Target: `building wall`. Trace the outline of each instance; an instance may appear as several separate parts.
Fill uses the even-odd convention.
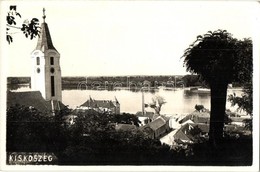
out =
[[[166,125],[164,125],[162,126],[155,131],[155,137],[157,138],[164,134],[165,132],[166,134]]]
[[[54,50],[46,50],[43,54],[43,52],[39,50],[35,50],[32,54],[31,56],[32,62],[32,69],[31,82],[32,90],[39,91],[40,91],[45,100],[55,100],[62,101],[62,87],[60,62],[60,56],[58,52]],[[55,96],[51,96],[51,76],[54,76],[54,84]],[[54,65],[50,65],[50,57],[54,57]],[[41,58],[40,59],[40,65],[37,65],[37,57]],[[55,69],[54,70],[53,74],[51,71],[51,68]]]
[[[31,63],[32,67],[31,76],[31,87],[33,91],[40,91],[42,95],[43,98],[46,99],[45,88],[45,64],[44,53],[38,50],[35,50],[31,55]],[[39,64],[37,64],[37,59],[39,56]]]

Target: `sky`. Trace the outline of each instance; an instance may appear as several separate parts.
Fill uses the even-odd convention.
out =
[[[152,75],[183,75],[187,74],[186,69],[181,58],[186,48],[194,41],[198,35],[204,34],[208,31],[213,31],[219,29],[225,29],[238,39],[254,37],[255,24],[258,19],[256,15],[256,7],[259,3],[252,1],[212,1],[214,2],[202,1],[89,1],[1,1],[1,10],[2,14],[6,15],[9,5],[17,5],[17,11],[22,15],[21,19],[17,18],[17,22],[22,23],[25,19],[38,18],[42,22],[42,12],[43,6],[46,10],[46,23],[48,24],[54,46],[59,51],[62,76],[85,76]],[[5,48],[1,55],[2,56],[7,76],[31,76],[31,67],[30,54],[36,46],[37,39],[31,40],[25,38],[23,34],[18,31],[14,31],[13,38],[13,42],[9,45],[5,40],[1,43]],[[1,17],[1,23],[5,22],[5,18]]]

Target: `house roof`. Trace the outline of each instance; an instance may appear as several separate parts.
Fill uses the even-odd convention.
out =
[[[175,134],[174,136],[174,140],[177,141],[184,141],[182,140],[188,141],[192,141],[191,138],[189,138],[187,134],[185,134],[182,130],[178,130]]]
[[[210,111],[208,109],[204,109],[204,110],[199,112],[199,111],[196,110],[191,113],[191,114],[201,116],[210,116]]]
[[[182,130],[184,133],[185,130],[188,131],[190,130],[190,128],[198,127],[203,133],[208,133],[209,131],[209,125],[207,124],[200,124],[192,123],[188,123],[184,125],[183,125],[180,130]]]
[[[231,122],[244,122],[245,118],[246,119],[248,118],[235,117],[231,117],[229,118],[233,121]]]
[[[208,133],[209,131],[209,125],[207,124],[196,124],[188,123],[184,125],[175,133],[174,137],[177,141],[179,139],[181,140],[192,141],[194,140],[194,136],[190,133],[191,129],[197,126],[201,131],[203,133]]]
[[[40,36],[38,39],[37,46],[36,45],[36,50],[40,50],[44,52],[45,50],[49,50],[50,49],[55,50],[57,51],[53,45],[51,37],[47,23],[43,22],[41,25]]]
[[[160,117],[164,119],[165,121],[169,121],[171,119],[169,117],[161,115]]]
[[[196,126],[201,129],[202,132],[204,133],[208,133],[209,131],[209,125],[207,124],[200,124],[192,123],[194,124],[189,124],[194,127]]]
[[[149,124],[150,128],[154,130],[154,131],[165,125],[165,120],[161,118],[158,118],[153,121],[147,124],[148,126]]]
[[[144,116],[141,111],[138,111],[136,114],[137,117],[147,117],[151,119],[153,118],[154,114],[154,112],[145,112]]]
[[[96,108],[100,107],[107,108],[112,108],[116,107],[114,103],[110,100],[95,100],[91,99],[89,100],[88,100],[84,103],[80,106],[82,106]]]
[[[209,123],[210,118],[209,113],[207,116],[204,112],[204,114],[198,114],[200,113],[196,114],[192,113],[193,114],[190,114],[185,117],[179,122],[180,124],[185,122],[189,120],[193,121],[195,123]]]
[[[49,113],[52,112],[52,105],[51,101],[46,101],[42,96],[40,92],[41,91],[36,91],[18,92],[14,92],[8,91],[7,94],[7,107],[15,106],[17,104],[22,105],[28,107],[32,106],[41,112],[45,113]],[[65,105],[58,101],[53,101],[54,109],[62,109],[66,106]]]
[[[137,129],[138,128],[134,125],[130,124],[116,124],[115,129],[117,130],[128,131]]]

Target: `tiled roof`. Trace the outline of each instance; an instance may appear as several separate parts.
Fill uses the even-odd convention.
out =
[[[181,140],[192,141],[194,140],[194,136],[190,133],[190,130],[195,127],[198,127],[201,131],[203,135],[204,132],[204,134],[209,132],[209,125],[207,124],[194,124],[188,123],[184,125],[175,133],[174,137],[177,141],[179,139]]]
[[[88,100],[84,103],[80,106],[82,106],[96,108],[100,107],[105,108],[112,108],[116,107],[112,101],[110,100],[95,100],[91,99],[89,100]]]
[[[186,135],[188,134],[185,134],[182,130],[178,130],[175,134],[174,137],[175,141],[183,141],[181,140],[190,141],[192,140]]]
[[[161,118],[158,118],[153,121],[147,124],[151,127],[149,128],[152,128],[154,131],[165,125],[165,120]]]
[[[165,121],[169,121],[171,119],[169,117],[165,116],[161,116]]]
[[[204,133],[208,133],[209,131],[209,125],[207,124],[198,124],[192,123],[194,124],[189,124],[194,127],[196,126],[201,129],[202,132]]]
[[[210,119],[209,113],[208,115],[202,114],[192,114],[194,113],[190,114],[185,117],[181,120],[180,121],[179,123],[183,123],[189,120],[193,121],[195,123],[209,123]]]
[[[35,91],[19,92],[14,92],[8,91],[7,96],[7,107],[9,107],[13,106],[17,104],[22,105],[28,107],[32,106],[41,112],[45,113],[49,113],[52,112],[52,106],[51,101],[47,101],[44,99],[39,91]],[[53,101],[54,107],[56,109],[61,108],[59,109],[63,109],[65,106],[65,105],[58,101]]]
[[[36,45],[36,50],[40,50],[43,51],[50,49],[52,49],[57,51],[53,45],[51,37],[47,23],[45,23],[45,22],[41,24],[41,31],[39,39],[38,37],[37,47]]]

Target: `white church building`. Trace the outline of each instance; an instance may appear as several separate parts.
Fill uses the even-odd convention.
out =
[[[54,114],[55,111],[61,109],[65,107],[62,103],[62,82],[61,78],[60,57],[59,53],[53,45],[49,29],[47,24],[45,21],[46,16],[45,15],[45,9],[43,9],[43,22],[41,25],[40,35],[36,47],[31,54],[31,91],[23,92],[17,92],[7,91],[7,107],[13,106],[17,104],[23,105],[27,107],[33,107],[37,109],[46,113]]]

